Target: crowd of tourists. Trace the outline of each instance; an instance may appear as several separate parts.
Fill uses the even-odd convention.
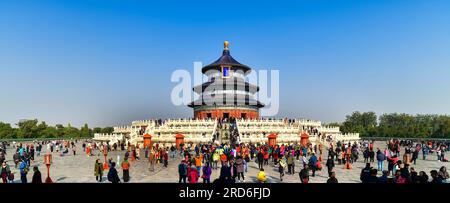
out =
[[[416,171],[414,166],[422,160],[441,162],[446,162],[445,154],[448,150],[449,142],[439,141],[418,141],[392,139],[386,142],[385,146],[374,147],[374,142],[370,141],[348,142],[328,142],[325,147],[321,142],[315,145],[308,143],[304,146],[299,143],[294,143],[289,145],[279,144],[272,146],[266,144],[236,143],[232,144],[213,142],[200,144],[188,143],[183,143],[179,146],[155,144],[150,147],[145,147],[123,142],[111,144],[102,142],[82,141],[81,146],[86,156],[99,156],[112,151],[120,151],[119,154],[123,154],[122,159],[115,161],[110,157],[105,164],[97,158],[94,165],[94,175],[97,182],[104,182],[103,174],[110,183],[129,182],[131,166],[135,161],[142,161],[147,164],[150,172],[155,172],[155,166],[168,167],[170,158],[174,161],[181,160],[171,167],[178,167],[178,183],[209,183],[213,182],[224,183],[255,182],[255,180],[248,180],[249,164],[254,164],[258,169],[256,176],[257,182],[283,182],[287,175],[298,175],[298,182],[308,183],[315,178],[317,171],[322,171],[322,162],[327,169],[327,183],[339,183],[339,173],[336,173],[336,167],[340,166],[347,170],[358,170],[352,167],[357,161],[367,164],[360,172],[360,182],[365,183],[449,183],[449,175],[445,166],[429,171]],[[61,156],[66,156],[71,150],[73,155],[77,154],[77,140],[60,140],[26,143],[0,143],[0,150],[1,176],[4,183],[16,182],[10,167],[18,169],[20,176],[20,182],[27,183],[27,175],[32,167],[33,171],[32,183],[42,183],[41,174],[36,164],[33,165],[36,156],[41,156],[41,152],[57,153]],[[12,156],[13,164],[6,163],[7,150],[8,146],[15,150]],[[268,178],[266,171],[275,169],[279,174],[278,179]],[[230,133],[234,130],[233,125],[229,125]],[[122,177],[119,177],[118,168],[122,170]]]
[[[59,154],[60,156],[64,156],[68,154],[70,149],[75,156],[76,152],[76,145],[75,143],[79,140],[55,140],[51,141],[35,141],[26,143],[8,142],[2,142],[0,146],[0,155],[1,171],[0,173],[3,183],[15,183],[15,173],[11,171],[11,165],[6,160],[7,150],[10,146],[13,150],[12,158],[14,169],[18,169],[19,174],[21,183],[28,183],[27,177],[31,167],[33,175],[32,178],[31,183],[42,183],[42,177],[38,165],[34,163],[36,156],[41,156],[41,152],[46,150],[46,152]]]

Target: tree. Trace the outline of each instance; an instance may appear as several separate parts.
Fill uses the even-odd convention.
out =
[[[89,129],[88,124],[86,124],[81,128],[80,133],[81,137],[92,137],[92,131],[93,130]]]
[[[11,124],[0,122],[0,139],[11,138],[71,138],[86,137],[84,138],[93,137],[93,133],[112,133],[115,129],[111,127],[102,128],[98,127],[92,129],[89,128],[88,124],[84,124],[80,129],[75,127],[73,127],[69,123],[66,128],[61,124],[57,124],[54,126],[50,126],[45,123],[47,122],[40,122],[36,119],[32,120],[22,120],[17,124],[18,128],[11,127]]]
[[[9,138],[13,138],[14,134],[14,131],[10,124],[5,123],[1,122],[0,123],[0,139]]]
[[[64,137],[65,135],[65,128],[62,124],[58,124],[54,127],[56,127],[57,137]]]
[[[105,133],[109,134],[114,132],[114,128],[112,127],[105,127],[107,128],[103,128],[101,131],[101,133]]]
[[[101,133],[102,129],[103,128],[98,127],[96,127],[93,129],[93,133]]]
[[[47,132],[47,128],[49,128],[49,127],[45,122],[41,122],[36,128],[36,137],[40,137],[44,138],[48,136],[46,134],[50,132]]]
[[[66,128],[64,128],[64,137],[69,138],[73,138],[80,137],[80,130],[79,130],[76,128],[71,126],[70,122]]]
[[[52,126],[48,126],[41,134],[43,134],[39,137],[44,138],[55,138],[59,137],[59,134],[57,128]]]
[[[17,124],[19,128],[19,137],[24,138],[32,138],[37,136],[37,129],[38,120],[36,119],[32,120],[23,120],[21,121]]]
[[[373,112],[367,112],[361,113],[357,111],[352,113],[352,115],[348,115],[347,114],[346,119],[342,125],[341,130],[345,133],[353,132],[357,132],[361,134],[361,136],[373,136],[376,134],[377,118],[376,114]]]

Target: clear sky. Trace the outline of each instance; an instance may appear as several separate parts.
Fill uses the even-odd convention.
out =
[[[172,105],[170,98],[171,89],[176,85],[169,80],[173,71],[182,68],[193,72],[193,61],[201,61],[205,64],[212,62],[221,55],[224,40],[230,41],[231,54],[237,60],[256,69],[280,69],[280,109],[278,117],[287,117],[319,119],[327,122],[344,120],[346,115],[354,111],[374,111],[378,114],[390,112],[450,114],[450,1],[424,0],[326,1],[320,0],[282,1],[194,1],[80,0],[0,0],[0,121],[14,123],[21,119],[37,118],[52,124],[60,123],[78,126],[87,123],[92,126],[106,126],[126,124],[133,120],[162,117],[167,118],[191,117],[193,113],[189,107]]]

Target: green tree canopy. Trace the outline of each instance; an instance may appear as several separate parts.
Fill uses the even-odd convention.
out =
[[[86,138],[93,137],[94,133],[111,133],[115,130],[111,127],[101,128],[97,127],[91,130],[87,124],[83,125],[80,129],[75,127],[72,127],[69,123],[66,127],[61,124],[57,124],[54,126],[50,126],[45,123],[47,122],[40,122],[36,119],[31,120],[22,120],[17,123],[17,128],[12,127],[11,124],[0,122],[0,139],[10,138],[77,138],[82,137]]]

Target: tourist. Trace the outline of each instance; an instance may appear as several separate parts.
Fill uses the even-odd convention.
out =
[[[360,175],[360,179],[362,182],[363,183],[367,183],[371,174],[372,166],[371,168],[370,163],[366,163],[366,164],[365,168],[362,169]]]
[[[449,161],[445,159],[445,155],[446,147],[443,143],[440,147],[441,151],[440,161],[444,162],[447,161]]]
[[[341,150],[341,154],[340,152],[338,162],[340,164],[345,164],[345,151],[343,150]]]
[[[416,161],[419,155],[419,151],[416,149],[415,149],[412,154],[412,161],[414,165],[416,165]]]
[[[34,146],[35,145],[32,145],[29,150],[30,160],[32,160],[34,162],[35,151]]]
[[[42,145],[40,142],[36,148],[37,156],[41,156],[40,155],[42,149]]]
[[[149,149],[147,146],[145,149],[145,158],[148,159],[149,155]]]
[[[136,160],[140,160],[140,149],[138,145],[134,148],[134,155]]]
[[[377,169],[371,169],[370,172],[370,176],[366,179],[366,183],[376,183],[378,182],[377,173]]]
[[[419,178],[419,183],[428,183],[429,178],[427,174],[425,173],[427,172],[421,171],[419,172],[419,176],[418,180]]]
[[[168,155],[167,151],[164,150],[163,153],[162,157],[163,155],[163,165],[166,169],[168,165]]]
[[[309,181],[309,166],[307,165],[305,165],[303,169],[299,172],[299,177],[302,183],[308,183]]]
[[[210,163],[208,162],[206,162],[205,167],[204,165],[202,169],[203,175],[202,173],[203,183],[210,183],[210,179],[212,172],[212,168],[211,170]]]
[[[227,165],[229,164],[226,161],[223,166],[221,168],[219,179],[222,182],[226,183],[230,183],[232,182],[232,178],[231,167]]]
[[[339,165],[343,164],[342,163],[342,156],[343,158],[342,154],[341,149],[340,147],[337,147],[335,151],[336,151],[336,156],[338,164]]]
[[[267,151],[263,151],[264,165],[268,165],[269,163],[268,164],[269,156],[269,152]]]
[[[410,169],[410,183],[419,183],[419,178],[418,174],[412,166]]]
[[[86,154],[88,157],[91,156],[91,147],[90,142],[89,144],[86,148]]]
[[[27,183],[27,176],[26,178],[29,169],[27,164],[25,160],[23,159],[22,158],[19,169],[21,177],[21,182],[23,183]]]
[[[267,180],[266,175],[263,168],[262,167],[258,173],[257,178],[257,180],[261,183],[265,183]]]
[[[120,181],[120,177],[119,179],[118,173],[115,167],[116,165],[116,163],[114,162],[111,163],[111,169],[110,167],[107,177],[109,182],[110,181],[112,183],[119,183]]]
[[[377,155],[376,154],[377,158],[377,168],[379,171],[383,171],[383,165],[384,161],[386,158],[384,154],[378,149],[376,153]]]
[[[388,169],[389,173],[390,173],[394,174],[395,172],[394,173],[395,166],[398,160],[398,159],[397,155],[393,155],[393,156],[387,158],[388,162]]]
[[[6,162],[2,162],[1,172],[1,176],[3,183],[7,183],[11,173],[11,171],[7,163]]]
[[[223,165],[226,164],[228,162],[228,158],[226,154],[222,152],[220,156],[221,164],[221,166],[225,166]]]
[[[288,152],[286,159],[287,164],[288,168],[288,173],[292,175],[293,174],[295,174],[295,170],[294,167],[295,169],[294,157],[290,154]]]
[[[283,183],[284,170],[286,167],[286,160],[285,162],[283,158],[281,158],[278,165],[278,171],[280,174],[280,181],[282,181]]]
[[[76,147],[73,143],[72,148],[73,156],[77,155],[76,154]]]
[[[328,156],[328,158],[326,164],[328,170],[328,174],[330,178],[331,176],[331,174],[333,169],[335,165],[334,161],[332,157],[333,156]]]
[[[176,149],[177,148],[173,145],[171,145],[170,149],[171,153],[171,157],[174,158],[175,158],[176,154],[177,154]]]
[[[156,163],[156,158],[157,160],[156,154],[155,147],[152,147],[151,151],[150,149],[149,159],[148,157],[149,161],[149,169],[150,171],[154,171],[154,167]]]
[[[363,151],[364,163],[368,163],[369,161],[368,162],[369,158],[369,149],[365,149],[364,153]]]
[[[199,172],[198,172],[196,167],[194,165],[190,165],[192,166],[188,169],[188,179],[189,183],[197,183],[198,181],[199,176]]]
[[[230,169],[231,179],[231,183],[235,183],[236,182],[237,174],[237,168],[233,160],[230,160]]]
[[[245,156],[244,161],[244,168],[245,172],[248,172],[248,164],[251,160],[250,159],[250,155],[249,157],[248,151],[247,151],[244,156]]]
[[[387,183],[388,181],[388,176],[389,172],[387,170],[383,170],[385,171],[382,171],[382,176],[379,177],[377,183]]]
[[[406,178],[404,178],[401,174],[401,170],[400,172],[399,170],[395,172],[394,182],[397,183],[401,184],[406,183]]]
[[[261,149],[256,156],[257,156],[258,167],[259,169],[263,169],[264,159],[263,151]]]
[[[278,153],[279,148],[275,148],[277,149],[270,149],[273,150],[271,154],[272,154],[272,157],[274,165],[277,165],[278,163],[278,159],[279,151]]]
[[[213,161],[212,168],[216,170],[218,167],[218,162],[220,158],[220,156],[218,151],[217,148],[214,152],[212,157]]]
[[[303,154],[302,159],[303,168],[308,165],[308,159],[307,159],[305,154],[304,156]]]
[[[428,146],[424,145],[422,148],[423,158],[423,160],[426,160],[427,155],[429,154],[429,150]]]
[[[317,169],[317,165],[318,161],[317,156],[316,158],[315,153],[312,153],[312,155],[309,160],[309,167],[311,168],[312,172],[312,177],[315,177],[315,173]]]
[[[94,176],[96,177],[96,181],[98,182],[102,182],[103,171],[103,167],[101,161],[100,163],[100,159],[96,159],[94,166]]]
[[[42,180],[41,173],[36,165],[35,167],[34,165],[33,169],[34,173],[32,179],[32,183],[42,183]]]
[[[111,168],[113,161],[112,157],[107,160],[108,168]]]
[[[121,165],[123,172],[123,180],[125,183],[129,181],[129,172],[130,164],[127,158],[124,158],[123,163],[122,161]]]
[[[200,155],[198,153],[194,159],[195,159],[195,166],[197,170],[198,174],[199,177],[200,175],[202,165],[202,161],[203,157],[202,156],[204,155]]]
[[[371,164],[372,163],[374,163],[375,152],[371,149],[369,151],[369,156]]]
[[[236,159],[235,163],[236,169],[238,180],[239,182],[244,182],[245,181],[244,170],[244,162],[245,162],[241,155],[239,154],[241,153],[239,153]],[[242,181],[241,181],[241,177],[242,177]]]
[[[437,160],[440,162],[441,162],[441,154],[442,152],[439,147],[438,149],[436,149]]]
[[[181,183],[183,180],[183,183],[186,183],[187,173],[188,171],[187,166],[184,160],[182,160],[180,164],[178,166],[179,179],[179,183]]]
[[[336,177],[334,176],[336,175],[335,172],[332,172],[328,175],[330,176],[328,180],[327,179],[327,183],[338,183],[338,181]]]
[[[449,179],[448,181],[449,177],[449,172],[448,174],[447,170],[445,166],[442,166],[439,170],[438,175],[439,173],[439,175],[442,179],[443,183],[448,183]]]

